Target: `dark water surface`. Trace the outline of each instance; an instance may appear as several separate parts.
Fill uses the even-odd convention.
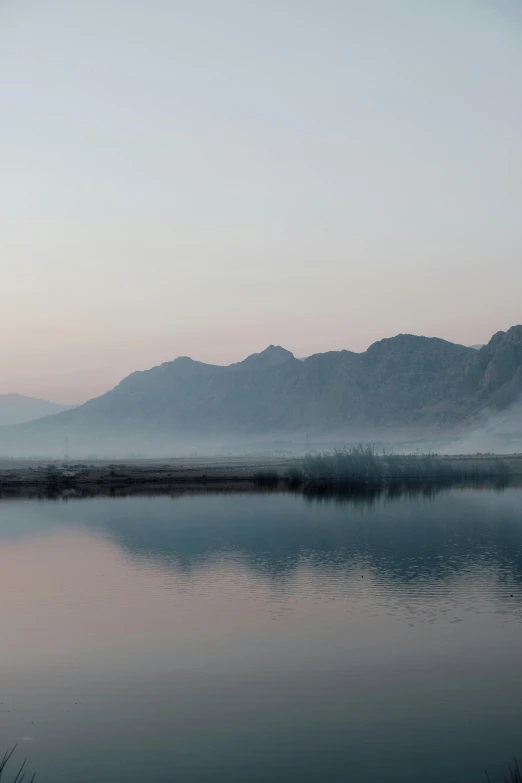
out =
[[[480,783],[486,765],[495,780],[516,753],[522,756],[522,490],[456,490],[429,497],[378,498],[372,502],[310,501],[298,496],[278,494],[0,502],[0,739],[5,747],[16,741],[41,783],[100,781],[208,783],[212,781],[314,783],[321,781]]]

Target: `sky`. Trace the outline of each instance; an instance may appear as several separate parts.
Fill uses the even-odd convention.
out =
[[[327,350],[363,350],[375,340],[403,332],[436,336],[464,344],[486,342],[494,332],[522,322],[522,7],[519,0],[176,0],[0,0],[0,393],[17,392],[73,404],[107,391],[127,374],[183,355],[223,365],[279,343],[300,356]]]

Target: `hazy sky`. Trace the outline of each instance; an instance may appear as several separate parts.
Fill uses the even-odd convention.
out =
[[[80,401],[106,390],[127,374],[182,355],[225,364],[277,342],[299,356],[330,349],[364,350],[372,341],[401,332],[435,335],[466,344],[485,341],[496,331],[522,321],[522,4],[517,0],[79,0],[0,0],[0,368],[0,392],[16,391],[66,402]]]

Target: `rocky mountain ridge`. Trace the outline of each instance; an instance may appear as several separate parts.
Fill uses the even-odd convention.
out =
[[[150,453],[175,449],[176,444],[194,444],[198,448],[267,439],[288,441],[311,438],[317,440],[393,440],[415,436],[452,435],[469,432],[478,423],[509,409],[522,396],[522,326],[514,326],[506,332],[498,332],[480,351],[440,339],[404,334],[374,342],[365,352],[335,351],[310,356],[302,361],[280,346],[272,346],[230,366],[210,365],[184,357],[126,377],[115,388],[77,408],[21,427],[0,429],[0,452],[7,453],[14,440],[23,453],[45,450],[62,443],[66,433],[81,451],[109,441],[129,449],[131,443]]]

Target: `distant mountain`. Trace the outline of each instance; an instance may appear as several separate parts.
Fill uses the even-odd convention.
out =
[[[23,423],[63,411],[68,410],[70,406],[61,405],[35,398],[14,393],[12,394],[0,394],[0,425],[7,425]]]
[[[479,350],[484,347],[485,344],[474,344],[470,346],[470,347],[476,350]]]
[[[107,393],[75,409],[22,426],[0,430],[0,453],[63,453],[64,436],[68,434],[72,452],[122,453],[126,452],[171,453],[191,447],[201,450],[264,441],[345,440],[375,440],[386,442],[408,439],[446,436],[459,437],[513,405],[522,394],[522,326],[516,326],[505,332],[499,332],[480,350],[437,339],[404,334],[376,342],[364,352],[334,351],[299,360],[281,346],[273,346],[227,367],[204,364],[184,356],[146,371],[133,373]]]

